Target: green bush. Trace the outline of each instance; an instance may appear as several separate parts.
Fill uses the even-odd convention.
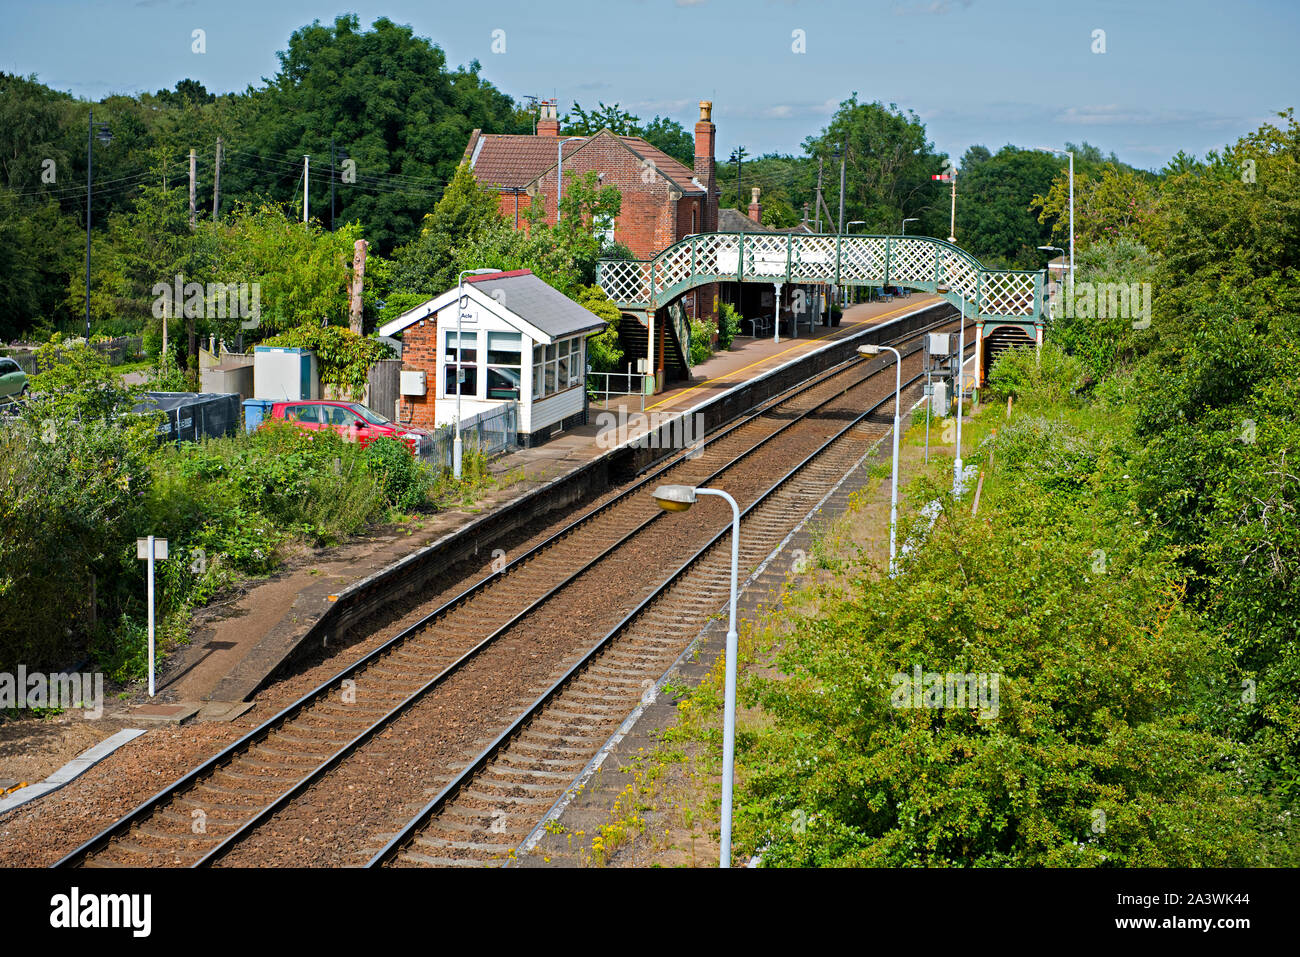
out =
[[[945,507],[922,547],[908,552],[895,579],[864,563],[846,579],[809,597],[814,613],[793,612],[771,671],[746,683],[745,698],[767,712],[759,730],[744,733],[740,743],[746,797],[737,814],[742,847],[762,851],[765,866],[1226,866],[1294,864],[1296,831],[1278,805],[1259,794],[1268,770],[1261,752],[1207,725],[1204,717],[1217,711],[1245,715],[1228,650],[1219,635],[1181,600],[1187,577],[1174,550],[1151,547],[1149,532],[1133,525],[1132,450],[1104,419],[1082,424],[1041,417],[998,430],[996,469],[976,517],[925,480],[911,494],[915,504],[939,498]],[[997,676],[998,698],[983,718],[974,707],[913,707],[911,695],[895,695],[918,666],[924,674]]]
[[[365,451],[365,465],[377,481],[388,504],[401,510],[408,511],[426,502],[431,484],[430,470],[416,460],[406,445],[398,439],[382,438],[368,445]]]
[[[1058,345],[1049,341],[1044,343],[1040,350],[1032,346],[1022,346],[1010,349],[1000,355],[989,372],[988,385],[993,396],[1014,396],[1019,400],[1030,405],[1053,405],[1066,402],[1083,383],[1082,366],[1079,360],[1063,351]]]
[[[714,327],[711,322],[701,319],[692,319],[690,323],[690,341],[689,348],[691,365],[696,366],[708,360],[714,353],[712,342]]]
[[[718,346],[720,350],[730,350],[735,338],[739,333],[741,326],[741,317],[738,311],[729,303],[723,303],[719,305],[718,324]]]

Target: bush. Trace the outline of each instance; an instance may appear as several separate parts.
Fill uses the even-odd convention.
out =
[[[702,319],[695,319],[690,321],[690,340],[689,349],[691,366],[696,366],[708,360],[714,353],[712,342],[714,329],[712,323]]]
[[[718,344],[719,350],[730,350],[735,338],[739,333],[741,326],[741,317],[738,311],[729,303],[722,303],[719,308],[718,323]]]
[[[774,667],[782,676],[751,678],[744,694],[767,711],[762,727],[741,737],[747,799],[737,815],[742,844],[776,866],[1201,866],[1283,864],[1295,861],[1294,828],[1257,789],[1267,770],[1257,751],[1206,726],[1201,718],[1217,710],[1245,713],[1224,643],[1180,598],[1187,579],[1174,550],[1157,549],[1132,521],[1133,488],[1127,477],[1130,448],[1113,448],[1110,422],[1085,427],[1042,416],[998,431],[999,463],[977,519],[924,480],[913,496],[917,502],[939,499],[945,505],[924,546],[907,553],[897,579],[860,564],[847,579],[811,596],[812,614],[793,613]],[[924,674],[997,676],[992,708],[899,706],[899,676],[910,679],[918,666]]]
[[[365,451],[365,465],[377,481],[388,504],[401,510],[408,511],[426,502],[431,484],[431,477],[429,469],[417,461],[403,442],[389,438],[382,438],[368,445]]]
[[[1019,400],[1031,405],[1053,405],[1066,402],[1083,383],[1082,366],[1078,359],[1065,353],[1058,345],[1049,341],[1042,344],[1041,351],[1031,346],[1016,347],[1001,354],[989,372],[988,385],[994,396],[1014,396]]]

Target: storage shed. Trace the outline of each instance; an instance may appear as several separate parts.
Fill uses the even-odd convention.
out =
[[[511,402],[517,404],[518,440],[524,447],[543,442],[558,432],[586,421],[586,336],[604,328],[605,321],[536,277],[528,269],[466,277],[462,293],[458,286],[410,310],[380,328],[380,336],[402,335],[402,381],[397,413],[401,422],[427,428],[449,425],[456,420],[457,362],[459,356],[461,421]]]

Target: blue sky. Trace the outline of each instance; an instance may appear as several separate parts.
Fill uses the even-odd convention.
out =
[[[1,0],[0,67],[85,97],[159,89],[191,76],[215,91],[240,90],[278,71],[277,53],[298,26],[353,11],[366,26],[381,15],[407,24],[442,47],[452,65],[479,59],[486,77],[510,95],[558,96],[561,106],[617,102],[646,119],[661,112],[692,128],[699,99],[713,99],[720,158],[742,143],[754,156],[768,151],[799,152],[803,137],[821,130],[840,101],[856,90],[860,99],[895,103],[920,115],[938,149],[959,157],[971,143],[1057,146],[1086,140],[1138,167],[1158,168],[1180,148],[1199,155],[1230,142],[1300,100],[1295,42],[1300,33],[1300,3],[1257,0],[1078,0],[688,0],[511,0],[327,3],[298,0],[39,0]],[[206,53],[192,53],[191,30],[206,30]],[[493,30],[505,30],[505,53],[492,53]],[[1093,53],[1095,30],[1105,30],[1105,53]],[[806,53],[793,52],[801,30]]]

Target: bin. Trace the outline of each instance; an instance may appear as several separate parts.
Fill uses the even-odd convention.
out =
[[[250,433],[256,430],[269,414],[273,404],[273,400],[253,398],[243,401],[244,417],[246,432]]]

